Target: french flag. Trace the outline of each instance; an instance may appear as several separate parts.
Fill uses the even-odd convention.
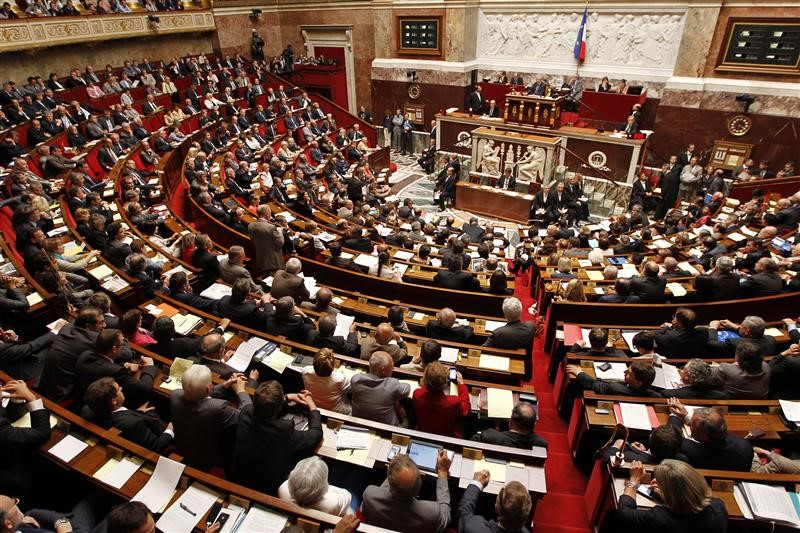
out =
[[[588,15],[588,4],[587,2],[577,36],[573,51],[575,59],[582,63],[585,61],[586,53],[586,27]]]

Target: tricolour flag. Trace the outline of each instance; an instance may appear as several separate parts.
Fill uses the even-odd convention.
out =
[[[586,27],[588,15],[588,4],[587,2],[577,36],[573,51],[575,59],[582,63],[585,61],[586,53]]]

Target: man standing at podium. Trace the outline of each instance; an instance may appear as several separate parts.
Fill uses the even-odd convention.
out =
[[[547,87],[547,83],[543,80],[543,76],[540,74],[535,75],[535,81],[526,91],[528,95],[545,96],[546,91]]]
[[[568,100],[569,111],[576,113],[580,112],[580,103],[584,90],[584,84],[579,75],[575,75],[570,80],[567,86],[570,90],[570,94]]]
[[[477,115],[482,115],[485,102],[485,98],[482,93],[480,85],[476,85],[473,90],[468,97],[465,106],[470,113]]]

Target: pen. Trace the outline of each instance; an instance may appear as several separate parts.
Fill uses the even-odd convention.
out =
[[[197,517],[197,514],[187,507],[184,503],[180,503],[180,508],[193,516]]]

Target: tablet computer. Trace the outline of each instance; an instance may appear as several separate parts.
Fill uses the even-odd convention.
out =
[[[408,455],[420,469],[430,472],[436,472],[436,467],[440,446],[414,440],[411,440],[407,452]]]

